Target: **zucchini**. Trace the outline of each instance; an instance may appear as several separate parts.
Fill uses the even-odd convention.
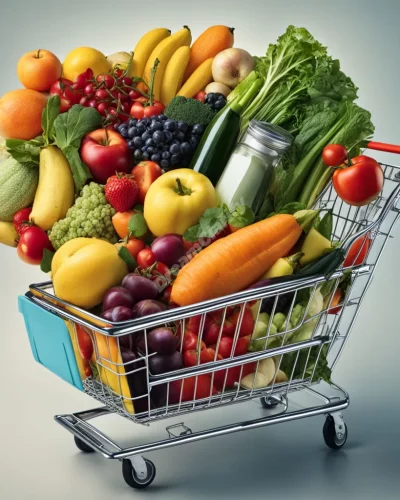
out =
[[[319,258],[309,264],[305,266],[293,275],[294,278],[311,276],[318,275],[322,275],[329,276],[337,270],[343,262],[345,257],[344,252],[342,248],[337,248],[331,251],[330,251]]]

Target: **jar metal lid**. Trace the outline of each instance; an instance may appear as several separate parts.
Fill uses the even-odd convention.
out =
[[[251,136],[263,145],[274,150],[281,155],[287,152],[292,144],[293,138],[291,134],[281,127],[265,122],[255,120],[251,120],[247,132]]]

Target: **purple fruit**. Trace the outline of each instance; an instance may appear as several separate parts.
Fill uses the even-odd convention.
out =
[[[103,318],[110,321],[113,321],[112,316],[112,309],[110,310],[108,310],[102,313],[101,316]]]
[[[162,311],[166,310],[166,305],[158,301],[154,300],[143,300],[134,305],[133,312],[135,317],[141,317],[150,315],[158,313]]]
[[[149,366],[150,372],[154,375],[156,375],[173,371],[183,368],[183,362],[181,352],[176,351],[172,354],[156,354],[149,357]]]
[[[104,297],[103,302],[103,311],[107,311],[114,308],[118,306],[124,306],[128,308],[132,308],[134,304],[133,298],[130,292],[125,288],[121,286],[117,286],[112,288],[107,291]]]
[[[161,354],[173,354],[176,350],[177,345],[176,338],[171,329],[161,327],[153,330],[149,332],[147,339],[148,345],[151,351]]]
[[[135,317],[133,313],[132,309],[129,308],[124,306],[119,306],[112,309],[111,312],[112,321],[116,322],[127,321],[134,318]]]
[[[185,252],[183,241],[181,236],[176,234],[169,234],[156,238],[151,245],[151,249],[155,256],[157,260],[163,263],[169,267],[171,267],[178,262],[180,258],[184,256]]]
[[[134,273],[130,273],[123,279],[122,286],[129,291],[133,298],[135,303],[148,299],[154,299],[158,296],[159,292],[157,285],[149,279]]]

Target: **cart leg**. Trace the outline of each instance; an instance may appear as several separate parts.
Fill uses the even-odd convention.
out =
[[[343,447],[347,440],[348,432],[347,427],[342,416],[341,412],[334,412],[327,415],[325,423],[323,429],[323,434],[325,442],[331,449],[337,450]]]
[[[122,471],[125,482],[131,487],[137,489],[143,489],[148,487],[153,481],[156,474],[156,470],[154,464],[150,460],[146,459],[139,455],[135,455],[128,458],[122,459]]]

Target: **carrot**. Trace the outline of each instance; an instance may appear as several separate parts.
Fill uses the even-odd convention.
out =
[[[185,266],[180,270],[172,288],[171,301],[181,306],[188,305],[237,292],[252,284],[280,258],[287,254],[302,234],[302,228],[294,216],[286,214],[279,214],[267,219],[243,228],[213,243],[199,253]]]
[[[199,36],[192,45],[190,59],[185,72],[183,81],[186,82],[191,75],[202,63],[208,59],[216,56],[220,52],[233,46],[234,40],[234,28],[229,28],[226,26],[220,25],[216,25],[210,27]]]

